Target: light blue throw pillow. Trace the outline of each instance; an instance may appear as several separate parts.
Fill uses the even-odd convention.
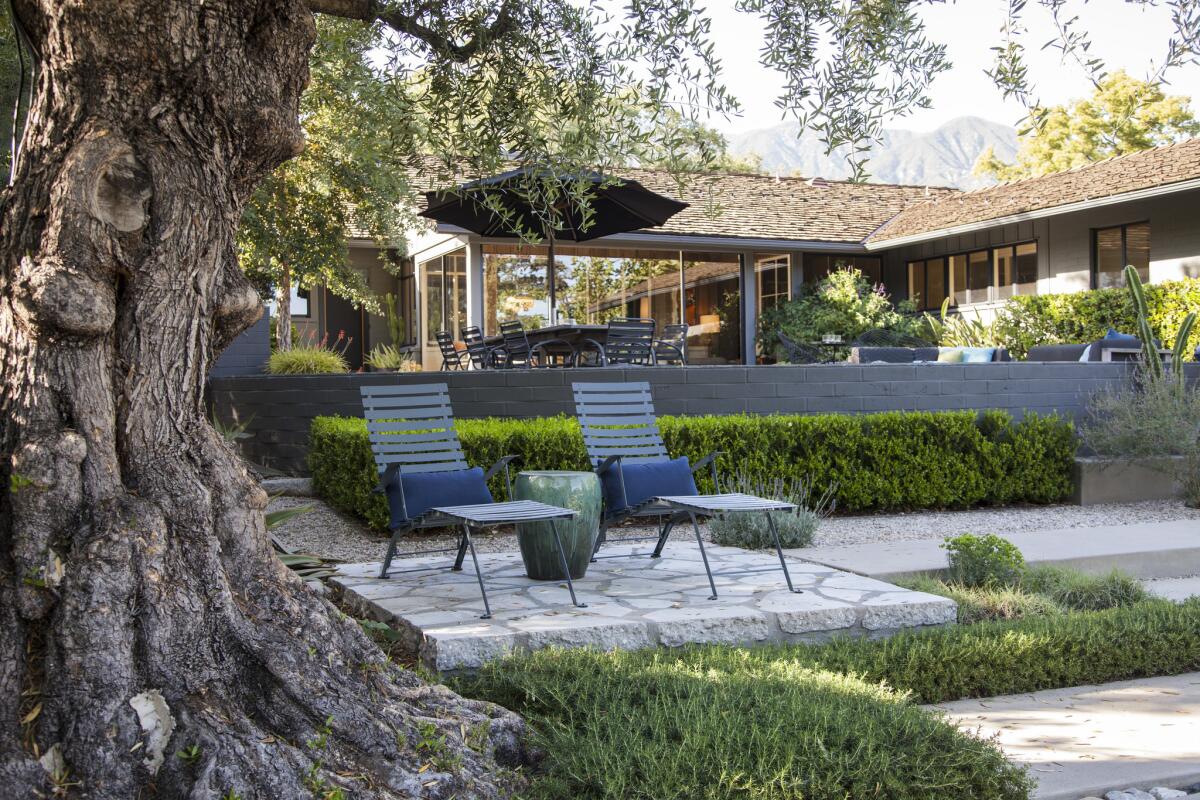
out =
[[[966,347],[962,349],[964,363],[989,363],[993,360],[995,352],[995,348],[983,347]]]

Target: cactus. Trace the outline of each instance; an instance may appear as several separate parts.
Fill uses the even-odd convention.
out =
[[[1151,380],[1160,380],[1165,377],[1163,363],[1153,332],[1150,326],[1148,308],[1142,283],[1135,267],[1127,264],[1125,271],[1126,284],[1131,296],[1137,318],[1137,333],[1142,345],[1144,365]],[[1186,346],[1196,321],[1196,312],[1190,312],[1185,318],[1181,325],[1171,350],[1171,373],[1182,388],[1185,384],[1183,365],[1187,355]]]

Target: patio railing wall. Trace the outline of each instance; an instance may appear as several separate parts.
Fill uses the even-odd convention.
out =
[[[252,436],[241,443],[245,454],[256,462],[288,472],[304,472],[309,422],[318,415],[360,416],[359,385],[447,381],[457,418],[565,416],[575,411],[569,387],[571,380],[648,380],[652,385],[658,412],[663,415],[864,413],[903,410],[1003,409],[1019,417],[1028,411],[1079,416],[1091,392],[1122,380],[1128,367],[1114,363],[1015,363],[930,365],[714,366],[568,370],[561,369],[444,373],[375,373],[343,375],[214,377],[210,382],[210,403],[215,416],[224,422],[240,421]],[[1188,365],[1190,380],[1200,380],[1200,364]]]

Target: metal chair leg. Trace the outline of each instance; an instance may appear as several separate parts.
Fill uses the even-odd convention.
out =
[[[461,571],[465,557],[467,546],[467,540],[465,536],[460,536],[457,552],[456,559],[452,568],[450,569],[453,571]]]
[[[803,590],[798,590],[794,588],[781,546],[780,540],[777,531],[776,525],[771,512],[766,512],[768,526],[772,534],[774,544],[787,584],[789,591],[793,593],[803,593]]]
[[[590,560],[591,563],[595,563],[597,559],[596,556],[600,548],[606,539],[607,523],[603,521],[600,524],[596,540]]]
[[[379,578],[383,579],[387,578],[387,573],[394,556],[396,549],[398,540],[401,534],[401,529],[395,529],[392,533],[380,573]]]
[[[671,515],[661,529],[655,548],[650,557],[653,558],[660,558],[662,551],[669,536],[671,530],[678,519],[677,515]]]
[[[695,535],[700,551],[712,593],[709,600],[717,600],[717,591],[714,580],[704,547],[702,536],[700,531],[695,513],[689,511],[688,515],[693,526]]]
[[[472,541],[470,537],[470,530],[468,525],[463,524],[464,536],[472,558],[485,609],[485,613],[481,615],[481,619],[490,619],[492,616],[476,552]]]
[[[580,608],[587,608],[586,604],[578,602],[574,591],[572,579],[569,570],[569,566],[561,540],[557,525],[558,519],[551,519],[550,522],[560,557],[560,561],[567,584],[573,605]]]

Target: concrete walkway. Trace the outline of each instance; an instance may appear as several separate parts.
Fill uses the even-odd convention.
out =
[[[1172,521],[1044,531],[1003,535],[1021,550],[1028,564],[1070,567],[1093,573],[1102,573],[1117,567],[1137,578],[1162,578],[1200,574],[1200,523],[1194,520]],[[947,569],[947,555],[938,538],[925,540],[842,546],[800,548],[787,551],[789,555],[842,570],[886,580]]]
[[[964,729],[977,730],[984,736],[995,736],[1012,762],[1027,766],[1039,785],[1034,795],[1037,800],[1077,800],[1088,795],[1103,796],[1106,791],[1131,787],[1145,789],[1157,786],[1177,787],[1200,782],[1200,673],[983,699],[959,701],[931,707],[948,713],[950,720]]]
[[[1180,578],[1167,578],[1147,580],[1143,582],[1148,592],[1152,595],[1177,602],[1182,602],[1192,597],[1200,596],[1200,577],[1182,577]]]

